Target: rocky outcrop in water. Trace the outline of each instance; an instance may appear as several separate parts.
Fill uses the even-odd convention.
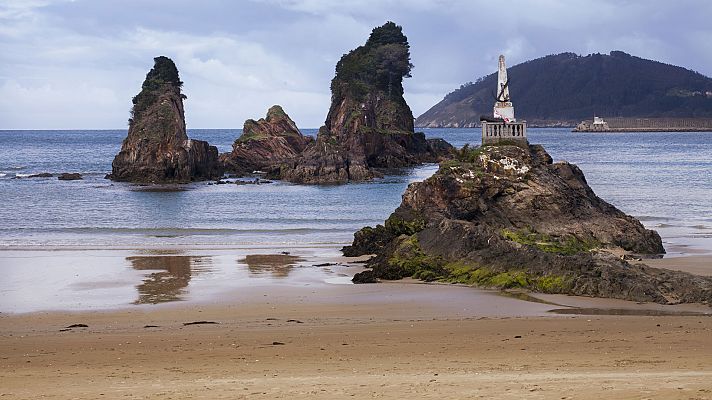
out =
[[[177,69],[173,61],[166,57],[161,56],[154,59],[155,63],[143,83],[141,92],[133,98],[132,117],[129,121],[128,137],[123,141],[121,150],[114,159],[112,165],[112,172],[108,177],[113,180],[147,183],[178,183],[219,178],[222,174],[222,168],[219,163],[217,148],[204,141],[189,139],[186,132],[183,103],[185,97],[181,92],[182,83],[179,78]]]
[[[43,173],[33,174],[28,176],[27,178],[48,178],[53,177],[53,175],[52,173],[42,172]]]
[[[58,176],[58,180],[66,180],[64,181],[73,180],[82,180],[83,178],[81,174],[79,173],[62,173]],[[38,175],[47,176],[44,174],[40,174]]]
[[[612,250],[642,254],[665,253],[658,233],[646,229],[637,221],[596,196],[579,168],[566,162],[554,163],[543,147],[537,145],[526,147],[503,145],[462,150],[456,159],[442,163],[437,173],[423,182],[411,184],[406,191],[401,204],[383,225],[365,228],[356,233],[353,245],[343,249],[345,255],[377,254],[369,262],[373,274],[356,275],[354,282],[373,280],[373,275],[381,279],[397,279],[410,276],[428,281],[438,280],[501,288],[525,288],[537,291],[667,303],[690,302],[712,302],[712,278],[696,276],[681,272],[651,268],[641,264],[632,264],[612,254]]]
[[[349,181],[363,181],[379,175],[378,169],[395,168],[415,165],[424,162],[434,162],[449,155],[452,146],[441,140],[426,140],[423,134],[414,132],[412,112],[403,98],[402,79],[410,76],[411,67],[408,41],[399,25],[389,22],[374,29],[365,45],[358,47],[342,57],[336,67],[336,74],[331,83],[332,101],[325,125],[320,129],[315,143],[309,146],[295,161],[284,166],[281,173],[282,178],[296,183],[343,183]]]
[[[267,172],[271,175],[279,174],[280,166],[293,160],[301,154],[309,144],[313,142],[313,138],[302,135],[294,122],[278,104],[268,110],[266,117],[257,121],[250,119],[245,121],[242,135],[234,142],[232,151],[221,155],[220,159],[224,166],[226,171],[239,175],[245,175],[257,170]]]

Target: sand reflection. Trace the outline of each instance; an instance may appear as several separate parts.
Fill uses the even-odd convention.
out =
[[[187,287],[190,281],[191,277],[209,269],[210,265],[210,257],[204,257],[177,255],[162,255],[160,256],[132,256],[126,258],[135,270],[156,270],[146,277],[141,284],[137,285],[138,298],[133,304],[154,304],[182,300],[187,293]]]
[[[254,255],[248,255],[244,258],[237,261],[241,264],[246,264],[251,275],[258,275],[271,274],[273,278],[286,278],[294,267],[300,262],[305,261],[305,259],[297,256],[282,254],[256,254]]]

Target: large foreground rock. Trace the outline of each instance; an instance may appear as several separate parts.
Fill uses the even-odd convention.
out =
[[[313,137],[303,136],[294,122],[278,104],[268,110],[266,118],[262,118],[257,121],[249,119],[244,123],[242,135],[234,142],[232,151],[221,155],[220,158],[226,171],[239,175],[245,175],[257,170],[267,172],[271,175],[279,175],[281,165],[292,161],[302,153],[308,145],[314,141]]]
[[[140,92],[133,100],[133,106],[127,138],[123,141],[121,150],[114,159],[112,165],[112,172],[109,176],[111,180],[150,183],[183,183],[199,180],[217,179],[222,175],[222,168],[219,163],[217,148],[203,141],[189,139],[186,132],[183,102],[184,96],[181,92],[182,83],[178,76],[178,72],[172,60],[162,56],[154,59],[155,65],[147,75]]]
[[[456,160],[444,162],[436,174],[423,182],[410,184],[401,204],[385,223],[374,228],[367,227],[356,233],[353,245],[343,249],[346,255],[377,254],[369,263],[378,279],[395,279],[410,276],[426,280],[454,281],[488,287],[512,288],[521,287],[543,292],[606,297],[663,303],[694,302],[712,302],[712,278],[696,276],[681,272],[650,268],[641,264],[631,264],[614,255],[613,251],[653,255],[665,252],[657,232],[645,229],[640,222],[599,198],[592,191],[579,167],[565,162],[554,163],[543,147],[537,145],[526,148],[515,146],[491,146],[475,149],[463,149]],[[353,280],[361,281],[358,274]]]
[[[449,155],[452,147],[442,140],[427,141],[422,133],[415,133],[413,127],[413,115],[403,96],[402,79],[410,76],[411,67],[408,41],[399,25],[389,22],[374,29],[365,45],[358,47],[342,57],[336,67],[336,74],[331,83],[332,100],[325,124],[319,131],[316,142],[308,147],[299,158],[283,167],[281,175],[286,180],[299,183],[343,183],[349,181],[363,181],[379,175],[378,169],[406,167],[425,162],[435,162]]]

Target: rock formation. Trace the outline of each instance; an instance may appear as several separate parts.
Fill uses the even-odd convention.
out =
[[[279,174],[280,166],[285,163],[292,161],[305,150],[308,144],[313,143],[313,138],[302,135],[296,125],[278,104],[268,110],[266,118],[262,118],[257,121],[250,119],[245,121],[242,135],[234,142],[232,152],[220,155],[220,159],[226,171],[241,175],[248,174],[256,170],[268,172],[270,175]]]
[[[336,66],[336,74],[331,83],[332,101],[324,126],[320,128],[316,142],[308,147],[299,158],[282,169],[281,178],[298,183],[343,183],[349,181],[364,181],[380,174],[373,169],[411,166],[423,162],[434,162],[448,154],[452,146],[441,140],[427,141],[423,134],[414,132],[412,112],[404,100],[402,81],[404,77],[410,77],[411,67],[408,41],[401,27],[389,22],[374,29],[366,43],[343,56]]]
[[[82,180],[83,178],[81,174],[79,173],[62,173],[58,176],[58,180]],[[44,174],[38,174],[41,176],[47,176]]]
[[[712,278],[696,276],[681,272],[650,268],[641,264],[632,264],[612,254],[611,250],[644,254],[665,253],[659,235],[596,196],[588,185],[580,168],[565,162],[554,163],[542,146],[500,145],[460,151],[456,159],[442,163],[437,173],[423,182],[411,184],[406,191],[401,204],[385,223],[374,228],[367,227],[356,233],[353,245],[343,249],[345,255],[377,254],[368,263],[374,270],[354,277],[355,282],[411,276],[425,280],[439,280],[502,288],[522,287],[537,291],[666,303],[689,302],[712,302]]]
[[[177,68],[171,59],[161,56],[154,59],[155,63],[143,83],[141,92],[133,98],[132,116],[129,122],[128,137],[123,141],[121,150],[114,159],[112,165],[112,173],[108,176],[111,180],[150,183],[184,183],[192,181],[220,178],[222,171],[218,159],[217,148],[203,141],[189,139],[186,132],[183,103],[184,96],[181,92],[182,83],[179,78]]]

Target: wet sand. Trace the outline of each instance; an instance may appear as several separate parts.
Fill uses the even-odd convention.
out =
[[[659,268],[663,268],[682,271],[697,275],[712,276],[712,255],[706,254],[708,255],[691,255],[680,257],[668,257],[660,259],[644,260],[642,262],[652,267]]]
[[[409,280],[371,285],[330,284],[358,271],[359,265],[338,265],[346,260],[332,253],[292,250],[289,255],[269,250],[240,253],[121,253],[117,270],[137,274],[119,285],[126,291],[127,302],[107,307],[25,313],[0,312],[0,397],[19,399],[163,398],[168,399],[207,398],[303,399],[310,398],[447,398],[621,399],[636,398],[712,399],[712,308],[702,305],[666,306],[582,297],[535,295],[541,301],[524,301],[527,295],[508,295],[456,285],[424,284]],[[90,275],[58,284],[69,288],[64,295],[90,298],[103,293],[113,276]],[[621,315],[562,315],[549,312],[560,309]],[[82,275],[91,269],[68,262],[65,266]],[[105,261],[117,254],[100,252],[91,255]],[[672,258],[662,260],[678,266],[685,264]]]

